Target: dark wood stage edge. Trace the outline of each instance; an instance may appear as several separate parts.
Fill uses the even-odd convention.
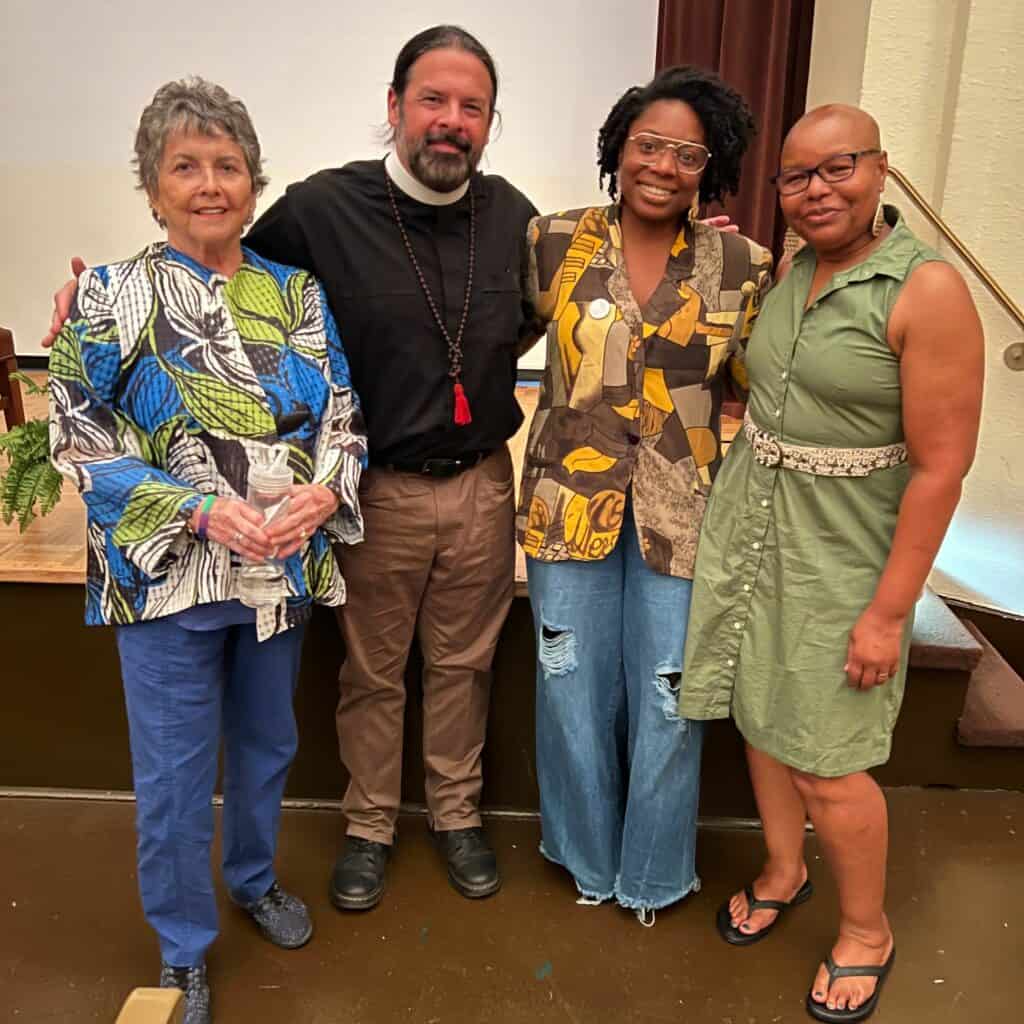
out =
[[[82,625],[83,597],[81,586],[64,584],[0,583],[0,619],[4,624],[5,712],[0,723],[0,788],[35,787],[56,789],[128,790],[132,787],[125,716],[113,630]],[[883,785],[1024,790],[1019,750],[969,749],[958,745],[954,734],[970,675],[964,670],[913,668],[890,762],[875,773]],[[521,596],[514,601],[497,650],[487,741],[484,754],[484,808],[533,811],[538,807],[534,744],[534,637],[530,603]],[[301,746],[287,786],[288,797],[312,800],[337,800],[347,780],[339,761],[334,714],[343,649],[333,612],[318,607],[308,628],[296,701]],[[730,721],[711,723],[705,739],[701,814],[707,818],[755,816],[741,740]],[[419,655],[414,649],[408,665],[403,785],[404,800],[414,805],[423,801]]]

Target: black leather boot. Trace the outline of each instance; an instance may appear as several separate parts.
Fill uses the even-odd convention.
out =
[[[468,898],[482,898],[492,895],[500,889],[501,881],[494,853],[481,827],[434,831],[435,839],[446,856],[449,879],[453,887],[462,895]]]
[[[330,900],[336,908],[342,910],[367,910],[379,904],[384,892],[386,867],[390,854],[390,845],[353,836],[347,836],[342,850],[334,866],[330,884]]]

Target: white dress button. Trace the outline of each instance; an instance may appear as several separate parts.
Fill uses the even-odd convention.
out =
[[[781,375],[781,379],[784,381],[787,379],[788,375],[787,371],[782,371]]]
[[[775,416],[779,418],[782,414],[782,409],[778,407],[775,411]]]
[[[742,623],[738,621],[737,621],[732,625],[734,625],[734,629],[738,630],[742,629]]]
[[[761,542],[754,542],[752,545],[753,550],[756,550],[754,551],[760,550],[761,546]]]
[[[752,588],[750,584],[744,584],[743,587],[744,592],[750,592]]]
[[[761,506],[765,508],[769,507],[769,501],[766,499],[762,499],[761,502]]]
[[[591,317],[598,320],[604,319],[609,313],[611,309],[611,305],[607,299],[603,298],[597,298],[592,300],[589,306],[589,312]]]
[[[728,667],[731,668],[735,666],[735,660],[733,659],[728,659],[727,664]]]

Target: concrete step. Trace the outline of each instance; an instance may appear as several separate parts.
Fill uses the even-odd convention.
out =
[[[971,673],[983,658],[983,648],[976,638],[954,614],[939,595],[927,586],[915,609],[915,617],[909,663],[911,668],[946,669]]]
[[[965,625],[982,649],[982,656],[969,681],[962,715],[958,721],[957,734],[960,744],[969,747],[1024,747],[1024,681],[973,623],[967,621]]]

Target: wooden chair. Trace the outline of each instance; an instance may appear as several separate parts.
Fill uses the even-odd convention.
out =
[[[12,331],[0,327],[0,409],[4,414],[8,430],[14,427],[25,423],[25,414],[20,387],[17,382],[10,379],[10,375],[17,367]]]

